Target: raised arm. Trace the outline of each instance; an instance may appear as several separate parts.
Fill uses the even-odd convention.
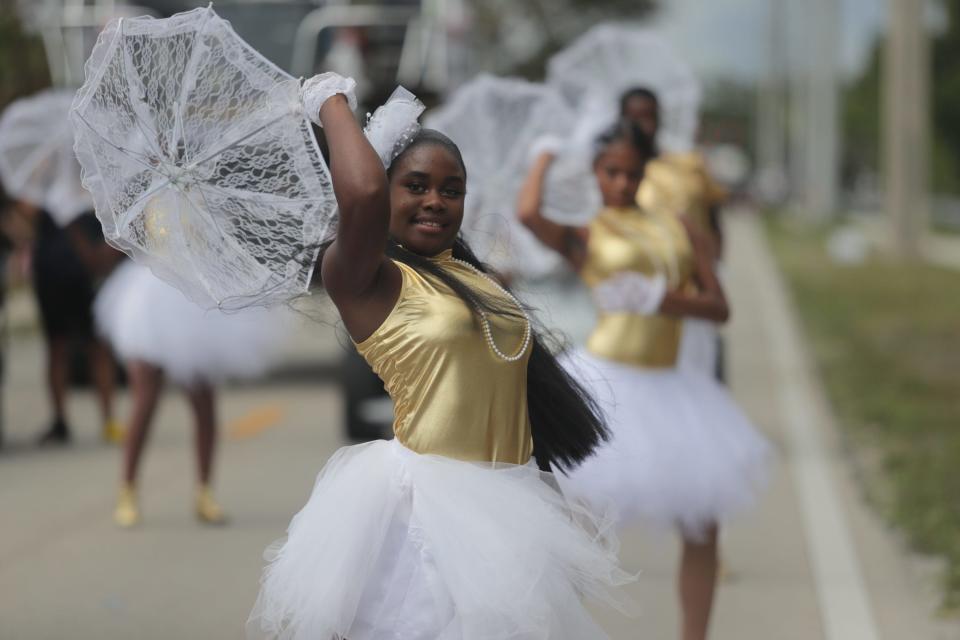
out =
[[[388,187],[384,168],[378,156],[366,139],[343,95],[337,94],[326,100],[320,109],[319,116],[326,135],[330,151],[330,169],[339,211],[337,235],[333,244],[325,253],[322,269],[323,285],[334,298],[343,293],[353,294],[365,292],[374,280],[383,261],[389,222],[389,202]]]
[[[666,292],[658,310],[664,314],[685,317],[695,317],[722,323],[729,319],[729,307],[722,287],[714,271],[715,253],[712,241],[687,220],[682,218],[693,246],[695,265],[694,277],[699,288],[693,292],[675,290]]]
[[[585,261],[587,232],[585,228],[562,225],[547,219],[542,213],[543,185],[546,174],[554,158],[553,152],[546,151],[537,156],[519,192],[517,204],[517,214],[520,221],[545,245],[561,254],[578,272]]]
[[[399,293],[400,283],[399,269],[385,257],[390,215],[389,190],[383,163],[364,135],[352,112],[348,99],[343,93],[337,92],[319,104],[319,123],[324,129],[330,151],[330,169],[339,211],[337,235],[334,241],[324,254],[320,270],[323,285],[340,312],[347,329],[356,340],[362,340],[376,329],[389,312]],[[304,103],[309,106],[312,102],[305,97]]]

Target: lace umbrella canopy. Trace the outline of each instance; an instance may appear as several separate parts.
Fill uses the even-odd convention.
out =
[[[77,93],[70,113],[76,137],[75,149],[108,242],[149,267],[201,306],[226,310],[288,301],[307,292],[321,241],[331,233],[337,211],[331,180],[299,100],[299,82],[269,62],[242,40],[212,9],[205,7],[163,19],[141,18],[113,20],[102,32],[85,68],[85,83]]]
[[[589,111],[595,119],[613,122],[618,115],[619,97],[627,89],[640,86],[656,91],[660,104],[660,130],[657,143],[665,150],[679,152],[691,149],[695,139],[701,95],[701,87],[690,66],[678,56],[661,36],[652,30],[609,24],[602,24],[593,28],[548,61],[547,83],[554,87],[580,112]]]
[[[458,145],[467,168],[468,181],[463,233],[479,256],[500,271],[531,278],[547,275],[559,265],[560,260],[555,253],[543,247],[516,219],[516,198],[528,170],[530,146],[543,135],[565,136],[574,123],[573,113],[557,92],[547,86],[516,79],[481,75],[458,89],[444,106],[427,114],[425,126],[442,131]],[[580,212],[586,201],[576,194],[569,201],[550,197],[552,191],[548,182],[546,204],[548,214],[561,218]]]
[[[80,214],[93,209],[93,200],[81,183],[80,168],[73,151],[73,134],[68,118],[73,90],[49,89],[11,103],[0,117],[0,181],[11,196],[48,211],[58,224],[65,226]]]

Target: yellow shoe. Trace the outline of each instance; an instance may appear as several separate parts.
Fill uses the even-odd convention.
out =
[[[122,443],[124,440],[126,435],[126,431],[119,421],[112,419],[104,424],[102,431],[102,437],[105,442],[116,444]]]
[[[195,510],[197,518],[203,523],[213,525],[222,525],[226,523],[228,519],[222,508],[213,497],[211,489],[208,485],[200,485],[197,490],[195,505]]]
[[[130,528],[140,523],[140,514],[134,487],[130,484],[122,484],[114,514],[114,522],[119,526],[123,528]]]

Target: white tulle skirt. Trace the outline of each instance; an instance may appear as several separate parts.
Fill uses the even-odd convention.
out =
[[[582,507],[569,504],[553,483],[552,477],[533,466],[479,464],[414,453],[392,439],[339,449],[320,473],[308,503],[290,522],[287,537],[268,548],[261,590],[248,622],[248,636],[304,640],[498,640],[517,639],[581,640],[606,637],[580,602],[584,595],[623,608],[630,607],[615,588],[633,579],[617,566],[617,544],[607,525]]]
[[[145,267],[125,260],[103,284],[94,303],[95,318],[98,331],[110,343],[118,357],[126,361],[140,360],[159,366],[175,383],[218,382],[228,378],[252,378],[264,374],[280,354],[289,320],[285,311],[254,308],[228,313],[206,310],[191,302],[178,290],[155,276]]]
[[[687,318],[683,320],[677,367],[681,369],[687,369],[699,372],[710,377],[716,376],[719,353],[719,332],[716,324],[710,321],[694,318]]]
[[[710,376],[690,369],[645,369],[604,360],[581,350],[565,356],[564,365],[593,393],[607,417],[612,438],[567,476],[556,476],[565,493],[597,506],[604,505],[614,509],[622,525],[643,522],[666,528],[680,528],[687,537],[698,538],[713,523],[721,523],[753,504],[765,483],[772,450],[724,388]]]

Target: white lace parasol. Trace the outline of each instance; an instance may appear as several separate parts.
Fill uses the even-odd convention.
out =
[[[81,186],[80,167],[75,158],[73,147],[73,134],[68,118],[74,91],[49,89],[11,103],[0,117],[0,178],[6,191],[12,196],[48,211],[58,224],[65,226],[80,214],[93,209],[93,202],[89,193]]]
[[[528,155],[532,144],[543,135],[566,137],[574,123],[573,113],[557,92],[547,86],[518,79],[481,75],[457,90],[443,107],[426,115],[425,125],[449,136],[460,148],[468,173],[467,197],[463,233],[479,256],[500,270],[528,277],[540,277],[554,270],[561,261],[553,252],[543,247],[516,219],[516,198],[528,169]],[[566,218],[590,204],[580,193],[574,193],[570,199],[554,198],[548,181],[547,210],[553,217]]]
[[[670,151],[685,151],[692,147],[696,133],[701,95],[701,87],[690,66],[676,54],[662,36],[652,30],[607,23],[596,26],[551,58],[548,64],[547,82],[558,89],[568,101],[580,111],[594,98],[600,98],[606,107],[606,113],[595,115],[602,120],[612,122],[618,115],[619,97],[627,89],[640,86],[656,91],[660,103],[661,121],[658,143],[664,149]],[[596,114],[595,103],[589,108]]]
[[[337,210],[331,180],[299,100],[299,81],[282,71],[250,47],[210,8],[181,13],[166,19],[136,18],[111,21],[101,34],[86,67],[86,81],[77,94],[70,114],[85,186],[91,191],[107,241],[142,262],[201,306],[232,309],[287,301],[307,291],[321,241],[330,234]]]

